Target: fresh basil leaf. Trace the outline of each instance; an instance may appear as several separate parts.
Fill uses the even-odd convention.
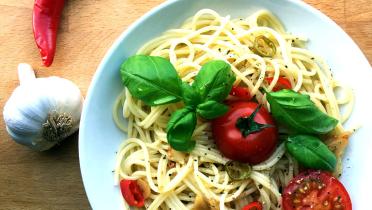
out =
[[[221,60],[214,60],[208,62],[204,64],[196,77],[194,82],[192,85],[194,89],[198,91],[201,96],[203,101],[207,101],[212,100],[219,102],[223,101],[228,95],[231,90],[233,84],[235,80],[235,76],[231,70],[230,64],[227,63]]]
[[[196,91],[195,91],[193,87],[186,83],[182,83],[183,96],[183,100],[186,105],[191,107],[196,108],[197,105],[201,103],[201,98],[200,94]]]
[[[300,133],[317,134],[325,134],[333,130],[336,126],[338,122],[337,120],[327,115],[317,108],[315,104],[311,101],[309,96],[297,93],[291,90],[284,89],[276,92],[267,92],[267,99],[270,104],[272,114],[276,121],[285,125],[289,128],[296,132]]]
[[[142,55],[134,55],[136,56],[129,57],[122,65],[120,70],[123,83],[128,89],[132,96],[141,100],[146,104],[150,106],[154,106],[159,105],[177,102],[182,99],[181,81],[173,65],[167,60],[161,57]]]
[[[202,118],[207,119],[213,119],[223,115],[228,111],[228,107],[225,105],[215,101],[211,100],[212,101],[207,101],[203,103],[198,105],[196,111]]]
[[[196,112],[192,111],[190,107],[185,107],[185,108],[178,110],[172,114],[167,126],[167,139],[172,148],[178,151],[187,152],[191,151],[195,146],[196,142],[191,139],[193,133],[196,126],[197,121]]]
[[[336,164],[337,160],[336,157],[322,141],[317,138],[313,136],[307,135],[298,135],[294,136],[289,136],[286,142],[286,147],[288,151],[299,163],[308,168],[316,169],[320,169],[332,171],[335,169]]]

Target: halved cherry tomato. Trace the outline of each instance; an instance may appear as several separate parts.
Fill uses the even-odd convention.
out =
[[[212,134],[218,148],[224,156],[233,160],[246,163],[255,164],[259,163],[267,159],[274,152],[278,139],[278,133],[274,123],[274,120],[265,108],[261,107],[255,102],[238,101],[229,102],[229,111],[224,115],[212,121]],[[253,116],[253,120],[248,119]]]
[[[237,98],[239,100],[246,100],[248,101],[252,99],[251,95],[248,89],[244,87],[237,86],[233,86],[230,92],[230,95]]]
[[[282,197],[283,206],[284,210],[302,210],[306,209],[319,210],[352,210],[352,206],[350,198],[348,193],[342,183],[340,182],[328,172],[316,171],[306,171],[293,178],[284,190]]]
[[[279,77],[277,82],[273,89],[274,92],[284,89],[292,89],[292,86],[289,80],[283,77]],[[270,85],[273,80],[273,77],[267,77],[269,78],[265,78],[265,79]]]
[[[143,207],[144,205],[144,197],[140,187],[139,186],[136,180],[127,180],[123,179],[122,181],[121,179],[120,186],[121,192],[128,205],[138,207]]]
[[[261,203],[257,201],[253,202],[252,202],[245,206],[244,206],[242,210],[262,210],[262,208],[263,208]]]

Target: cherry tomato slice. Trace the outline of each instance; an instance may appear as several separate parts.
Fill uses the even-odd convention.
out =
[[[273,89],[274,92],[284,89],[292,89],[292,86],[289,80],[283,77],[279,77],[277,82]],[[273,80],[273,77],[267,77],[269,78],[265,78],[265,79],[270,85]]]
[[[263,208],[261,203],[257,201],[253,202],[252,202],[245,206],[244,206],[242,210],[262,210],[262,208]]]
[[[120,186],[121,192],[128,205],[138,207],[143,207],[144,205],[144,197],[142,192],[136,180],[127,180],[123,179],[122,181],[121,179]]]
[[[234,86],[233,86],[230,92],[230,95],[235,97],[240,100],[246,100],[248,101],[252,99],[251,95],[248,89],[244,87]]]
[[[352,206],[350,198],[348,193],[342,183],[340,182],[328,172],[316,171],[305,171],[294,178],[290,181],[288,185],[284,190],[282,197],[283,206],[284,210],[304,210],[308,209],[315,210],[352,210]]]

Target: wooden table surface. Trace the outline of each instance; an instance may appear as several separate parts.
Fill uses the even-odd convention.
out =
[[[144,1],[132,0],[70,0],[66,3],[58,35],[57,51],[53,65],[49,69],[41,66],[39,54],[33,39],[31,21],[33,0],[0,0],[0,69],[1,73],[0,88],[0,108],[3,109],[4,104],[14,88],[19,85],[16,73],[17,64],[21,62],[30,63],[36,70],[37,76],[41,77],[55,75],[69,79],[76,83],[85,95],[93,75],[100,61],[108,49],[121,32],[127,28],[131,23],[163,0],[148,0]],[[47,152],[37,153],[17,144],[10,139],[6,132],[1,110],[0,122],[0,210],[7,210],[27,209],[31,210],[42,209],[70,209],[90,209],[81,179],[78,156],[78,134],[74,135],[65,141],[62,145]],[[357,43],[370,61],[372,61],[372,0],[305,0],[306,2],[322,11],[340,25]]]

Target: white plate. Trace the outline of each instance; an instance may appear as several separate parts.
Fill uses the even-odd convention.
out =
[[[112,169],[113,171],[115,163],[115,153],[119,145],[126,136],[118,130],[114,124],[111,113],[114,100],[123,88],[120,78],[119,69],[122,62],[129,56],[134,54],[138,48],[149,40],[158,36],[167,29],[178,27],[186,18],[191,16],[197,11],[203,8],[211,8],[223,15],[230,15],[234,17],[246,17],[260,9],[267,9],[273,12],[284,24],[287,31],[308,37],[310,41],[308,47],[312,51],[324,57],[332,69],[336,78],[350,85],[354,90],[356,102],[352,116],[347,125],[361,124],[364,126],[352,136],[344,161],[344,171],[341,179],[351,195],[354,209],[359,210],[370,209],[369,195],[372,184],[369,174],[372,157],[370,135],[372,127],[369,117],[372,117],[371,100],[372,89],[369,85],[372,79],[372,73],[370,65],[358,47],[344,31],[325,15],[301,1],[294,0],[181,0],[167,1],[142,17],[118,38],[102,61],[96,73],[89,89],[80,124],[79,147],[80,164],[84,185],[91,205],[94,210],[108,210],[123,209],[123,201],[118,187],[114,185]]]

